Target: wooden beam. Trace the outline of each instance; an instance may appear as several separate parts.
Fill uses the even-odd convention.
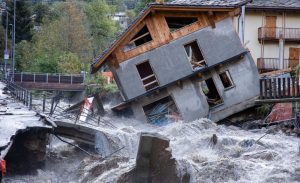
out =
[[[214,16],[214,12],[212,11],[208,11],[208,18],[209,22],[213,29],[216,27],[215,22]]]
[[[286,103],[295,102],[299,102],[300,100],[300,98],[284,98],[280,99],[267,99],[259,100],[255,100],[255,103],[259,104],[264,103]]]

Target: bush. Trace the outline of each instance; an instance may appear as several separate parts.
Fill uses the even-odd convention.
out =
[[[116,84],[114,83],[110,83],[112,84],[108,84],[104,85],[104,90],[109,93],[114,93],[118,92],[118,88]]]
[[[271,104],[265,104],[261,105],[261,106],[256,108],[256,110],[258,113],[259,114],[265,116],[266,116],[271,112],[273,105]]]

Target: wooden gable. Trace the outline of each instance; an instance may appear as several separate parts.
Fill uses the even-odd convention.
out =
[[[94,67],[100,67],[104,61],[112,62],[115,64],[109,64],[110,66],[117,65],[116,62],[121,63],[129,59],[169,43],[169,42],[189,34],[203,28],[210,26],[214,28],[216,23],[228,17],[236,16],[240,12],[239,8],[231,9],[210,9],[168,8],[160,7],[156,9],[148,9],[146,13],[132,26],[129,29],[117,42],[107,55],[103,57]],[[176,28],[176,17],[178,20],[178,25]],[[107,57],[110,55],[115,55],[112,57]],[[139,39],[145,39],[144,42]],[[137,41],[141,41],[138,44]]]

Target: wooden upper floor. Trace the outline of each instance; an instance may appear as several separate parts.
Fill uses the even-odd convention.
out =
[[[191,6],[187,5],[183,6],[178,6],[160,5],[154,4],[145,9],[126,31],[105,51],[98,57],[92,65],[92,73],[96,72],[103,64],[108,62],[110,66],[118,68],[119,64],[129,59],[167,44],[172,41],[192,33],[198,30],[209,26],[214,27],[216,23],[224,19],[238,15],[240,12],[239,6]]]
[[[146,52],[157,48],[179,38],[183,37],[200,29],[209,26],[215,27],[215,23],[220,21],[230,16],[230,12],[172,12],[159,12],[152,14],[144,19],[140,23],[125,39],[122,44],[113,51],[111,59],[113,63],[121,63],[129,59]]]

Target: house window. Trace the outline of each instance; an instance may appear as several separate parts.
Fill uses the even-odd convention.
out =
[[[156,87],[159,85],[155,75],[149,62],[150,61],[146,61],[140,64],[136,65],[138,72],[141,78],[142,82],[144,86],[147,91]]]
[[[172,122],[176,122],[181,120],[181,117],[176,105],[171,96],[169,96],[161,99],[150,104],[143,106],[143,109],[147,118],[150,123],[157,125],[163,125]]]
[[[152,41],[152,38],[148,29],[146,25],[130,40],[130,42],[125,46],[124,51],[128,51],[136,47],[146,43]]]
[[[188,57],[188,60],[192,66],[193,70],[197,70],[198,69],[206,66],[206,64],[203,56],[201,52],[197,42],[195,41],[194,41],[190,43],[185,45],[184,47]]]
[[[167,24],[171,32],[175,31],[198,21],[197,17],[165,17]]]
[[[201,82],[201,87],[203,92],[206,96],[207,101],[209,105],[209,107],[213,107],[217,105],[222,104],[223,102],[216,87],[214,82],[212,78],[210,78],[206,80]]]
[[[233,86],[233,82],[230,75],[230,74],[228,70],[220,74],[219,75],[219,76],[223,85],[225,89],[229,88]]]

